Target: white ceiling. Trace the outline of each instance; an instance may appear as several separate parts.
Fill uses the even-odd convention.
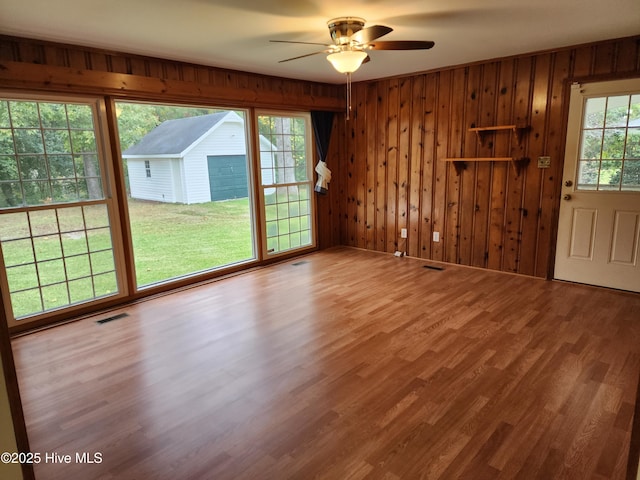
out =
[[[394,28],[383,40],[434,40],[435,48],[423,51],[371,51],[371,61],[354,74],[353,81],[366,80],[435,69],[443,67],[601,40],[640,34],[640,0],[339,0],[0,0],[0,33],[108,49],[284,77],[332,83],[342,83],[345,77],[334,70],[321,54],[279,65],[278,60],[322,50],[316,46],[270,43],[269,39],[330,43],[326,20],[342,16],[356,16],[366,18],[367,26],[382,24]]]

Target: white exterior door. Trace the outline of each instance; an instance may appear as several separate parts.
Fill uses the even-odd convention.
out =
[[[640,268],[638,264],[640,229],[640,79],[572,85],[570,102],[556,255],[555,278],[565,280],[631,291],[640,292]]]

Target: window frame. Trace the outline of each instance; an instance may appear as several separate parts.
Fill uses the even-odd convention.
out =
[[[130,288],[135,295],[144,296],[152,292],[168,290],[196,283],[208,277],[215,276],[244,268],[251,268],[263,260],[261,256],[259,219],[257,213],[260,209],[255,191],[255,170],[260,167],[254,161],[252,108],[194,102],[180,102],[162,99],[141,99],[113,97],[112,100],[114,113],[118,110],[118,104],[129,104],[167,107],[212,109],[217,110],[243,112],[246,150],[247,173],[247,188],[249,208],[251,217],[252,245],[252,257],[223,265],[192,272],[146,284],[137,284],[137,278],[135,258],[135,250],[131,228],[131,221],[129,213],[129,197],[124,198],[121,203],[124,210],[127,221],[125,241],[130,252],[132,260],[128,267],[128,272],[131,276]],[[124,177],[124,169],[117,114],[114,120],[114,130],[118,145],[118,168],[121,168]],[[145,160],[145,180],[150,180],[146,166],[149,160]]]
[[[108,117],[105,97],[98,95],[76,95],[53,92],[37,93],[26,91],[9,91],[0,89],[0,97],[12,101],[30,101],[50,103],[81,104],[91,106],[93,117],[93,126],[101,175],[103,199],[97,200],[80,200],[72,202],[54,203],[50,205],[24,205],[2,209],[7,213],[17,213],[42,210],[72,208],[73,205],[80,207],[102,204],[106,206],[109,222],[115,274],[118,291],[110,295],[95,297],[89,300],[44,310],[18,319],[14,317],[4,256],[0,254],[0,283],[3,305],[8,326],[12,330],[16,328],[24,329],[30,326],[50,323],[46,319],[57,318],[62,315],[67,318],[85,311],[88,307],[99,308],[105,305],[123,301],[130,295],[126,278],[126,264],[122,237],[120,210],[117,198],[112,193],[115,187],[116,178],[111,149],[109,148]]]
[[[314,189],[315,141],[313,134],[311,112],[281,110],[277,109],[255,108],[254,113],[254,149],[257,157],[256,162],[256,188],[258,192],[259,225],[261,244],[260,252],[261,260],[275,259],[300,254],[317,249],[318,241],[317,201]],[[298,117],[305,119],[305,153],[307,164],[307,180],[302,182],[262,185],[262,177],[259,120],[260,116]],[[274,252],[268,248],[265,189],[270,188],[286,187],[294,185],[306,185],[309,184],[309,207],[311,242],[307,245],[289,248]]]
[[[606,107],[610,97],[625,96],[634,96],[640,93],[637,89],[637,79],[624,79],[598,82],[576,83],[571,84],[572,93],[580,94],[581,101],[571,104],[569,113],[579,117],[579,126],[574,130],[568,131],[568,143],[575,151],[577,162],[573,180],[576,191],[585,192],[596,192],[600,194],[631,194],[638,193],[637,189],[624,188],[623,178],[624,166],[627,161],[636,162],[635,158],[626,158],[626,145],[629,128],[637,129],[637,127],[629,127],[628,122],[624,128],[625,132],[625,145],[622,158],[618,159],[605,159],[601,158],[590,160],[599,162],[597,183],[591,184],[582,184],[580,163],[586,163],[587,159],[582,159],[584,132],[599,131],[603,132],[600,141],[601,149],[604,142],[604,134],[609,130],[615,130],[623,127],[608,127],[605,119],[601,128],[593,128],[585,126],[585,118],[587,114],[587,104],[590,99],[604,99]],[[603,161],[621,161],[620,183],[615,188],[606,188],[606,184],[600,183],[600,177]],[[584,188],[588,185],[595,188]],[[606,108],[602,115],[606,116]]]
[[[213,105],[201,98],[181,99],[152,98],[148,96],[106,95],[100,92],[78,93],[67,93],[56,90],[41,92],[30,90],[12,90],[0,89],[0,94],[9,99],[51,102],[95,102],[97,106],[94,120],[97,146],[103,156],[101,164],[104,196],[112,202],[109,211],[116,269],[119,291],[116,295],[98,298],[93,301],[45,311],[22,319],[17,322],[11,320],[12,315],[6,314],[10,333],[23,332],[123,305],[126,302],[135,301],[149,296],[173,291],[280,260],[296,257],[318,249],[318,237],[317,199],[314,191],[315,139],[313,135],[310,111],[267,107],[234,103]],[[135,269],[130,267],[133,251],[126,201],[125,175],[121,163],[121,154],[115,105],[118,101],[142,103],[169,104],[179,106],[242,110],[246,112],[247,145],[252,171],[248,176],[254,232],[254,259],[178,278],[139,289],[135,286]],[[304,117],[307,164],[307,173],[309,192],[311,243],[307,245],[268,254],[264,219],[264,192],[261,185],[260,152],[258,130],[258,118],[261,114]],[[7,313],[11,313],[6,277],[4,273],[0,277],[1,294]],[[4,270],[5,266],[0,257],[0,268]]]

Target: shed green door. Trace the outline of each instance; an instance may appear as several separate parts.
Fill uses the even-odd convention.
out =
[[[237,198],[243,198],[248,196],[247,164],[245,155],[220,155],[220,156],[207,156],[211,199],[212,201],[216,201]]]

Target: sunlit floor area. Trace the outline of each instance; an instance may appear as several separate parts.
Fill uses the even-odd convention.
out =
[[[382,479],[624,479],[627,471],[640,367],[640,295],[450,265],[439,270],[422,260],[345,248],[323,251],[14,339],[13,344],[31,451],[71,456],[71,463],[42,462],[34,466],[37,479]]]

